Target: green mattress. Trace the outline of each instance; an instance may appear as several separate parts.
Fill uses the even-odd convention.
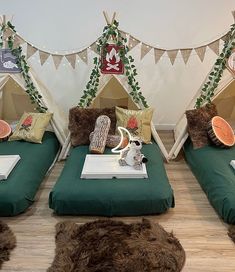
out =
[[[235,159],[235,146],[229,149],[223,149],[213,146],[206,146],[202,148],[194,150],[191,141],[188,139],[184,146],[185,153],[187,162],[190,166],[192,171],[206,194],[211,204],[224,221],[231,224],[235,224],[235,170],[229,165],[230,161]]]
[[[124,216],[154,214],[159,214],[164,212],[169,208],[174,206],[174,199],[173,192],[168,180],[164,166],[159,148],[156,144],[144,145],[142,151],[148,159],[147,170],[149,178],[145,179],[108,179],[104,180],[80,179],[81,173],[86,155],[88,152],[88,146],[80,146],[73,149],[58,180],[49,196],[49,206],[58,214],[63,215],[67,214],[74,215],[90,215],[113,216]],[[106,150],[106,153],[110,153],[110,150]]]
[[[59,149],[59,143],[54,133],[50,132],[45,132],[43,139],[42,144],[38,144],[22,141],[0,142],[0,155],[12,155],[19,154],[21,158],[6,180],[0,182],[0,216],[11,216],[16,215],[24,211],[33,203],[36,192],[44,177],[47,171],[53,162]]]

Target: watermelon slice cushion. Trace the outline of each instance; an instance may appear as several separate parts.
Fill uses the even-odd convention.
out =
[[[231,147],[235,144],[235,140],[234,133],[232,128],[226,120],[219,116],[214,116],[208,124],[208,135],[212,142],[216,145],[220,147],[225,148]]]
[[[11,133],[11,128],[9,124],[5,121],[4,120],[0,120],[0,142],[3,141],[7,140]]]

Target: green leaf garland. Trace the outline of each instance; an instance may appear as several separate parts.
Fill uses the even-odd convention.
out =
[[[203,85],[200,96],[198,97],[196,101],[195,108],[199,108],[206,104],[211,103],[211,100],[214,95],[214,93],[222,76],[223,72],[226,67],[226,64],[227,60],[231,54],[232,51],[235,46],[235,24],[233,24],[233,26],[232,24],[229,32],[228,32],[226,41],[224,42],[224,46],[222,52],[218,57],[215,63],[213,68],[208,77],[208,79],[204,85]]]
[[[31,104],[32,103],[37,105],[36,110],[39,112],[46,112],[47,110],[48,109],[44,106],[42,101],[41,100],[42,97],[37,90],[29,74],[29,70],[30,68],[27,63],[26,61],[26,57],[22,54],[22,48],[20,45],[16,47],[14,47],[14,42],[16,33],[15,28],[9,21],[5,24],[2,24],[0,31],[0,48],[4,47],[3,46],[3,37],[4,33],[6,30],[10,30],[11,34],[7,37],[7,44],[12,53],[16,58],[16,63],[19,68],[20,68],[21,72],[22,75],[25,81],[26,92],[29,96],[31,100]]]
[[[122,47],[120,51],[120,57],[124,65],[125,69],[125,75],[127,76],[128,82],[131,88],[130,94],[134,102],[138,104],[142,107],[148,108],[147,102],[145,98],[140,90],[140,87],[135,77],[137,76],[137,71],[132,56],[127,56],[129,49],[127,45],[127,38],[122,37],[121,33],[118,28],[119,24],[115,19],[113,25],[109,24],[106,26],[104,28],[102,36],[98,39],[97,44],[97,50],[100,56],[94,58],[94,67],[92,70],[90,77],[83,94],[79,102],[78,106],[84,108],[89,106],[95,97],[98,90],[100,74],[101,64],[101,58],[102,50],[105,50],[105,47],[108,43],[109,38],[112,37],[116,45]]]

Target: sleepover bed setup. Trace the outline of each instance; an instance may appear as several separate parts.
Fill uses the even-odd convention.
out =
[[[80,178],[86,154],[90,153],[87,145],[80,146],[73,148],[62,172],[49,197],[49,206],[59,215],[64,215],[68,214],[75,215],[89,215],[112,216],[132,216],[154,214],[159,214],[167,211],[170,207],[174,207],[174,200],[173,191],[169,183],[164,166],[161,153],[156,143],[144,145],[142,151],[149,160],[146,165],[148,175],[148,179],[106,179],[102,180],[98,179],[82,179]],[[110,149],[106,149],[106,153],[110,153]]]
[[[67,150],[69,150],[71,142],[73,146],[70,150],[70,154],[65,163],[64,168],[49,196],[49,206],[57,215],[86,215],[109,216],[132,216],[154,214],[159,214],[167,211],[169,208],[174,207],[174,195],[167,176],[163,161],[162,154],[166,156],[166,152],[154,127],[151,121],[152,117],[152,109],[138,110],[138,106],[134,103],[127,90],[129,84],[121,82],[119,77],[112,76],[102,77],[107,80],[100,84],[99,92],[94,99],[90,108],[84,109],[77,107],[70,109],[69,118],[69,126],[71,134],[69,141]],[[94,129],[97,117],[101,115],[108,115],[111,121],[109,134],[114,134],[117,126],[127,127],[126,124],[119,124],[120,120],[128,120],[132,127],[137,124],[145,124],[141,131],[147,134],[150,143],[152,137],[152,144],[143,144],[141,151],[148,159],[146,166],[148,178],[96,179],[81,179],[81,174],[86,156],[89,152],[89,135]],[[111,149],[106,146],[105,150],[105,154],[111,154]],[[119,108],[120,100],[122,105],[124,104],[125,109]],[[87,137],[88,141],[83,140]]]
[[[189,139],[185,142],[184,148],[186,159],[191,169],[207,196],[211,204],[223,220],[227,223],[231,224],[235,224],[235,171],[230,164],[230,161],[235,159],[235,146],[229,149],[222,149],[211,145],[207,146],[197,149],[193,149],[192,141]]]
[[[41,144],[32,143],[24,141],[5,141],[0,143],[0,155],[20,155],[21,158],[6,180],[0,182],[0,216],[13,216],[23,212],[33,203],[35,195],[48,170],[52,164],[59,150],[60,145],[55,134],[52,132],[45,131]]]
[[[20,159],[5,180],[0,180],[0,216],[12,216],[17,215],[23,212],[33,203],[36,193],[46,174],[55,160],[68,134],[67,123],[67,118],[57,105],[47,88],[39,81],[31,66],[27,76],[31,86],[35,89],[38,96],[37,102],[29,93],[28,88],[24,78],[21,73],[12,73],[11,68],[5,71],[0,73],[0,155],[4,156],[13,155],[19,155]],[[8,162],[8,167],[3,167],[3,172],[8,171],[9,161]]]

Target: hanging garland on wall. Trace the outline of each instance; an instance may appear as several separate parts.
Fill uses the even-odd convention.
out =
[[[79,102],[78,106],[84,108],[89,106],[95,97],[98,90],[101,66],[102,65],[101,60],[102,50],[106,50],[105,49],[111,36],[113,42],[116,46],[120,47],[119,55],[124,65],[125,69],[125,75],[127,76],[128,82],[131,88],[130,94],[134,102],[140,105],[140,107],[148,108],[148,105],[145,98],[140,90],[140,86],[136,79],[137,71],[135,66],[133,57],[128,54],[129,49],[127,45],[127,39],[122,36],[118,28],[119,24],[115,19],[111,24],[107,24],[104,28],[102,35],[97,42],[97,51],[99,55],[98,57],[94,57],[93,61],[94,65],[90,77],[83,94]]]
[[[26,61],[26,57],[22,54],[22,48],[21,46],[16,44],[15,41],[15,37],[16,33],[15,28],[11,23],[9,20],[7,23],[3,22],[1,26],[0,33],[0,49],[2,49],[5,41],[8,47],[16,58],[16,63],[19,68],[20,68],[21,74],[23,77],[25,81],[26,92],[29,96],[32,104],[36,104],[37,105],[36,110],[39,112],[46,112],[47,108],[44,106],[42,101],[41,100],[42,97],[37,90],[29,74],[29,70],[30,68],[27,63]]]
[[[226,63],[232,51],[235,46],[235,24],[232,24],[230,30],[228,33],[226,41],[225,41],[223,49],[221,53],[217,59],[214,65],[213,69],[210,73],[208,79],[203,86],[201,91],[201,95],[197,98],[195,106],[195,108],[199,108],[203,106],[205,104],[211,103],[211,99],[213,98],[215,90],[216,89],[221,78],[224,70],[226,67]]]

